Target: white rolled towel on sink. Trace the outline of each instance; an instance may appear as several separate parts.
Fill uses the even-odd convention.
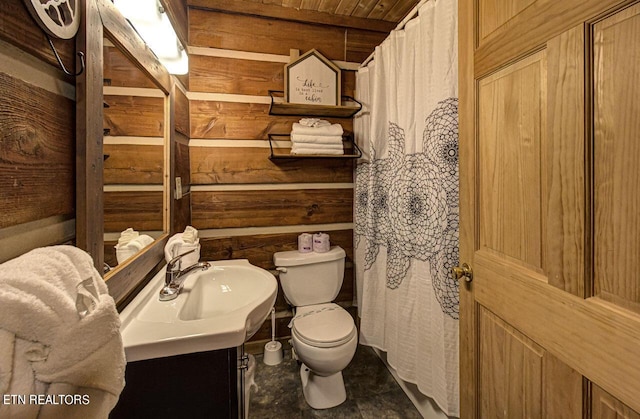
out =
[[[200,261],[200,251],[201,247],[199,241],[198,230],[188,225],[183,233],[177,233],[168,240],[164,250],[165,254],[165,258],[167,262],[179,255],[181,255],[191,250],[195,250],[195,251],[181,258],[181,270]]]

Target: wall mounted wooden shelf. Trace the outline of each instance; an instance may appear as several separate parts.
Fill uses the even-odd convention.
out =
[[[341,155],[327,154],[315,154],[311,155],[299,154],[290,154],[290,148],[282,148],[274,147],[274,141],[290,141],[290,135],[286,134],[269,134],[268,136],[271,153],[269,159],[274,160],[297,159],[316,159],[320,158],[325,159],[354,159],[362,157],[362,152],[353,140],[353,135],[349,134],[343,137],[343,143],[345,154]]]
[[[362,109],[362,104],[354,98],[349,96],[342,96],[342,106],[320,105],[309,105],[292,103],[276,102],[275,98],[280,98],[284,100],[284,91],[278,91],[270,90],[271,103],[269,111],[269,115],[296,116],[314,116],[340,118],[351,118]]]

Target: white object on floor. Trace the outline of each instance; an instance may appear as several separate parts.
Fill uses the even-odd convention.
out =
[[[283,361],[283,348],[280,342],[275,340],[276,331],[275,316],[275,308],[272,308],[271,313],[271,320],[272,338],[270,342],[265,345],[263,361],[266,365],[270,365],[271,366],[279,364]]]
[[[273,366],[280,364],[283,360],[283,349],[282,344],[278,341],[270,341],[265,345],[263,361],[267,365]]]

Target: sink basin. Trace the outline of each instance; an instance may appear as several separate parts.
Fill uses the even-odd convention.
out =
[[[158,294],[164,283],[164,270],[160,271],[121,313],[121,330],[127,361],[132,361],[192,353],[240,346],[258,331],[269,314],[275,302],[277,291],[277,281],[271,273],[244,260],[211,261],[211,267],[205,271],[196,271],[188,274],[181,292],[176,299],[169,301],[159,301]]]

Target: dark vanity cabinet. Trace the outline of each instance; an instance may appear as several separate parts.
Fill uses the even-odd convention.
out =
[[[244,393],[242,347],[234,348],[166,357],[127,363],[125,376],[126,384],[118,403],[111,413],[109,418],[191,418],[239,419],[243,417],[243,399]]]

